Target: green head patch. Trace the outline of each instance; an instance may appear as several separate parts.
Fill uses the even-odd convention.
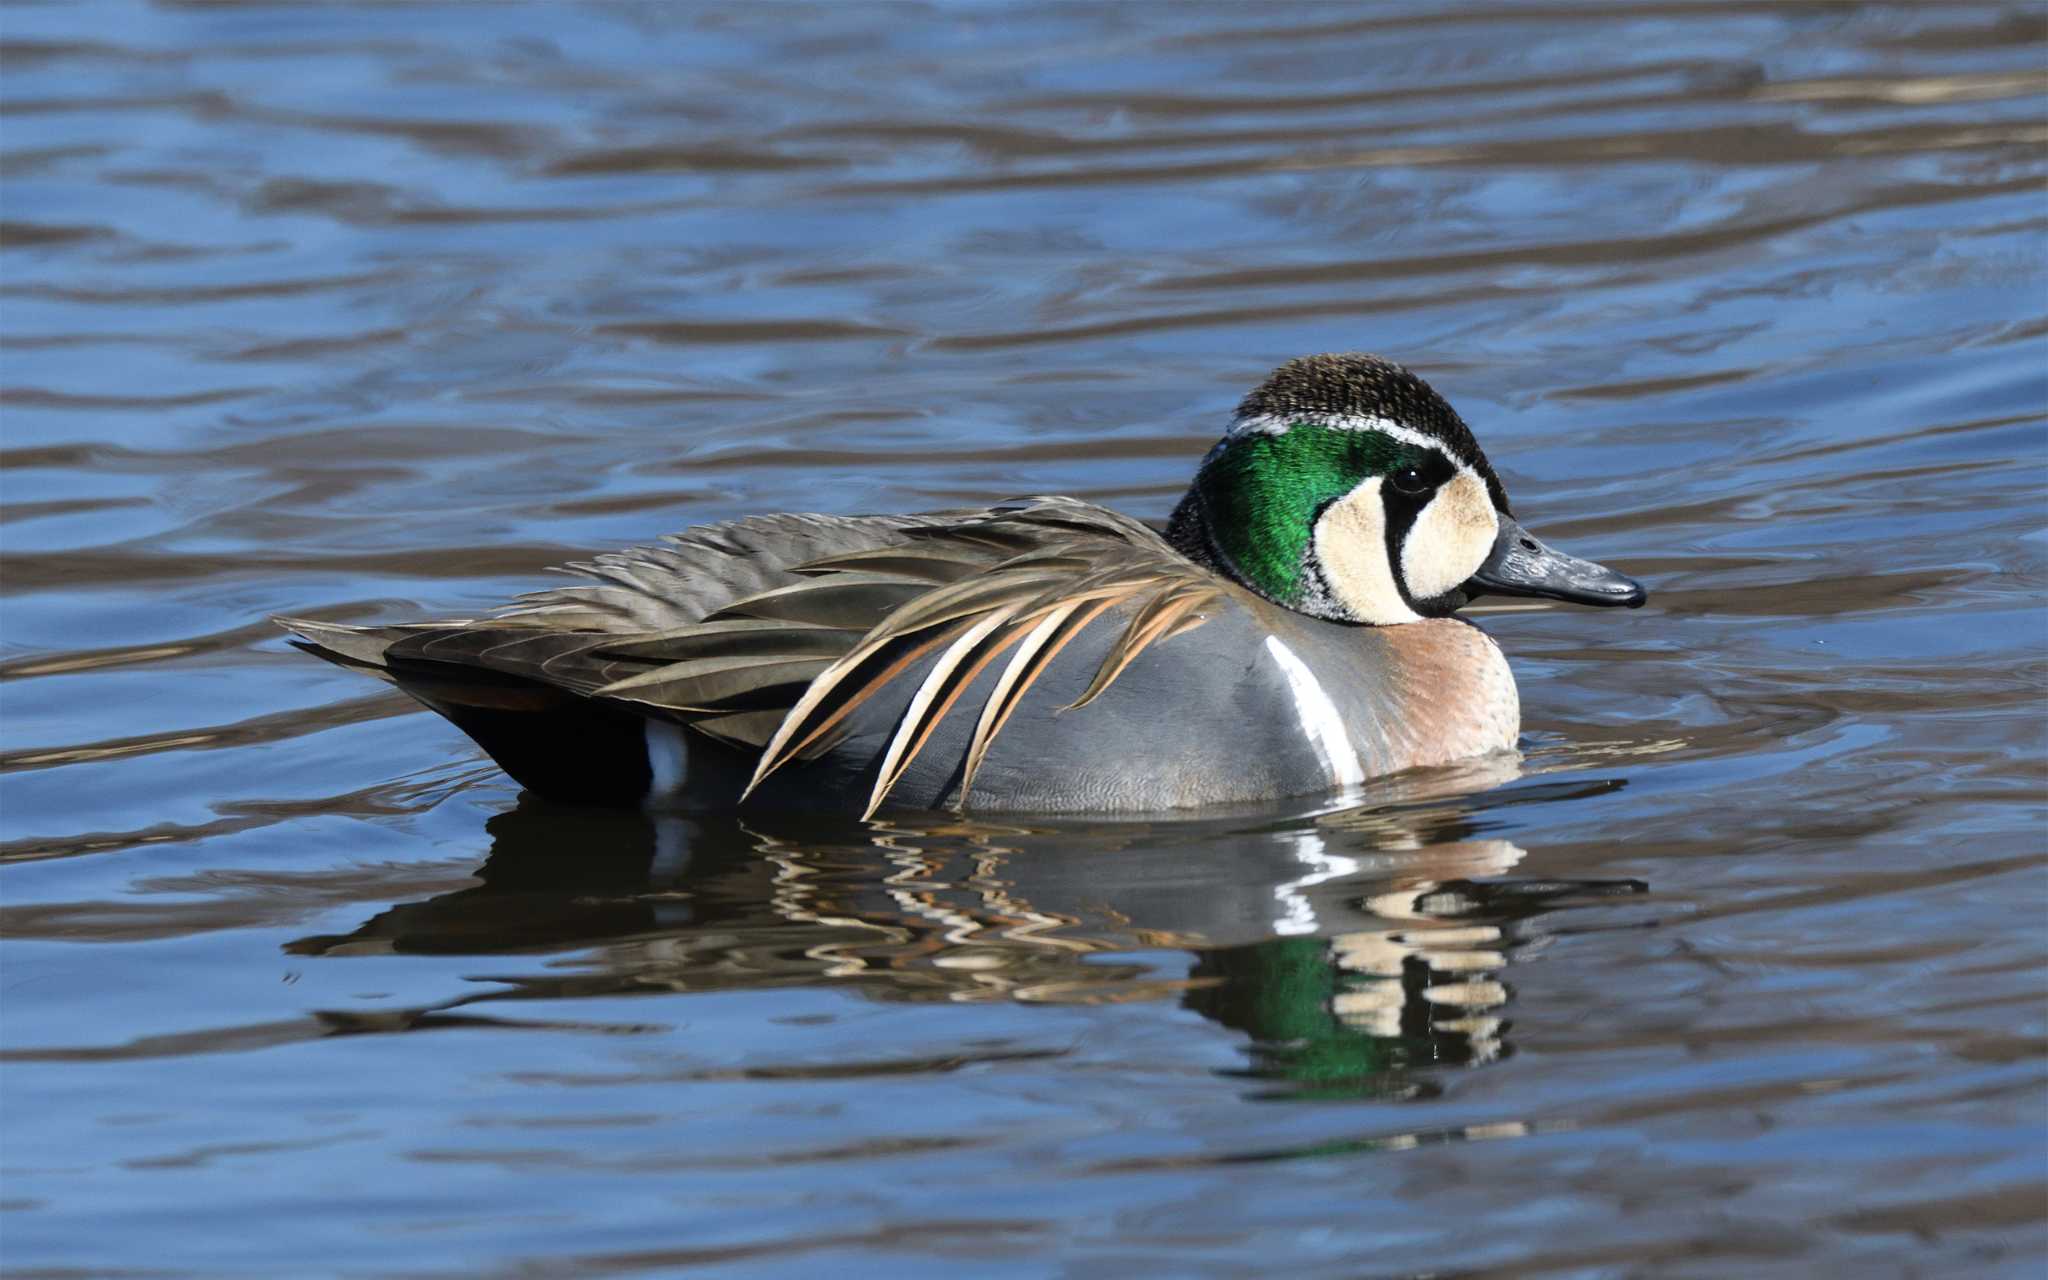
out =
[[[1211,538],[1242,582],[1277,603],[1299,609],[1312,591],[1310,545],[1321,510],[1374,477],[1399,477],[1414,471],[1434,482],[1452,466],[1439,450],[1374,429],[1332,426],[1303,419],[1276,430],[1261,429],[1232,434],[1211,454],[1196,480]]]

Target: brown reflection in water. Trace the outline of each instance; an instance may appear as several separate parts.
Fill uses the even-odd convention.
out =
[[[547,953],[588,948],[571,966],[498,979],[502,987],[433,1008],[434,1018],[478,1002],[841,985],[889,1001],[1087,1003],[1169,999],[1252,1040],[1243,1074],[1263,1082],[1253,1096],[1417,1098],[1434,1094],[1427,1070],[1482,1065],[1509,1053],[1505,967],[1558,931],[1547,919],[1592,899],[1645,891],[1640,881],[1544,881],[1507,875],[1526,855],[1512,842],[1477,837],[1476,808],[1578,797],[1615,786],[1599,781],[1526,785],[1491,798],[1378,804],[1278,826],[1221,823],[1001,826],[939,818],[916,825],[652,817],[554,807],[530,798],[488,822],[494,846],[475,886],[388,908],[349,934],[305,937],[286,948],[297,955]],[[913,1066],[900,1061],[740,1068],[806,1075],[944,1069],[920,1056]],[[330,1012],[328,1030],[417,1030],[404,1013],[385,1026]],[[1140,953],[1190,951],[1188,973]]]

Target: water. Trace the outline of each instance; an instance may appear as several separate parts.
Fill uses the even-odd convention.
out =
[[[2044,538],[2043,39],[2041,5],[1648,4],[1603,6],[324,6],[72,4],[8,8],[0,130],[4,473],[0,1264],[20,1275],[1328,1275],[2037,1275],[2048,1199],[2044,1026]],[[1378,783],[1362,795],[1170,824],[666,820],[550,811],[520,797],[455,731],[379,686],[287,650],[266,614],[371,620],[474,610],[544,582],[543,566],[687,525],[772,509],[903,510],[1059,491],[1163,516],[1241,391],[1288,355],[1352,347],[1415,364],[1471,419],[1533,530],[1647,581],[1646,610],[1488,613],[1524,690],[1525,760]]]

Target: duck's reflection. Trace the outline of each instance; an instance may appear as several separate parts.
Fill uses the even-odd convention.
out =
[[[1504,969],[1543,932],[1542,917],[1597,896],[1641,890],[1633,881],[1538,882],[1511,876],[1525,852],[1507,840],[1479,838],[1480,812],[1499,801],[1463,794],[1449,801],[1402,795],[1348,811],[1285,821],[1010,826],[955,820],[872,825],[660,817],[567,810],[528,800],[489,821],[493,850],[474,887],[390,908],[347,935],[304,938],[289,948],[298,954],[581,952],[468,1001],[837,984],[894,1000],[1084,1002],[1171,999],[1251,1038],[1247,1071],[1275,1096],[1414,1096],[1432,1090],[1428,1069],[1482,1064],[1508,1053]],[[1595,781],[1564,787],[1526,784],[1494,795],[1514,804],[1613,788]]]

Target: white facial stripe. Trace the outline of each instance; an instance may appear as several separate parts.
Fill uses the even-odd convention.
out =
[[[1499,529],[1498,518],[1483,481],[1469,469],[1462,467],[1456,476],[1440,488],[1410,526],[1400,548],[1402,575],[1411,597],[1420,600],[1438,596],[1466,582],[1489,556]]]
[[[1372,477],[1326,509],[1313,530],[1313,548],[1336,600],[1359,622],[1382,625],[1416,621],[1420,616],[1407,605],[1395,580],[1386,547],[1381,477]]]
[[[1389,419],[1374,416],[1310,413],[1288,415],[1253,415],[1235,420],[1226,434],[1226,439],[1258,434],[1273,435],[1284,434],[1298,423],[1306,421],[1331,429],[1346,431],[1377,431],[1403,443],[1431,449],[1450,457],[1439,440]]]

